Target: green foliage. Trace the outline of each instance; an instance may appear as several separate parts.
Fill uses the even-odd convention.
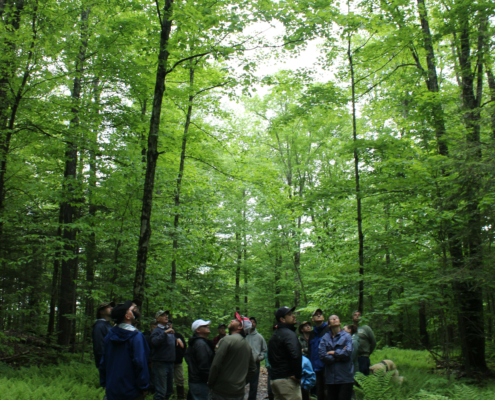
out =
[[[356,394],[358,399],[369,400],[392,400],[397,399],[398,388],[391,380],[393,372],[386,372],[385,369],[380,369],[374,374],[367,377],[360,373],[355,374],[355,380],[360,385],[355,387]]]

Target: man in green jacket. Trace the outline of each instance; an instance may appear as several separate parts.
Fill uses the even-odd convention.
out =
[[[367,376],[370,374],[370,356],[373,352],[376,347],[376,339],[372,329],[366,325],[358,326],[362,315],[360,311],[354,311],[352,317],[353,323],[357,329],[357,334],[359,337],[359,346],[358,357],[359,371]]]
[[[242,317],[236,313],[236,319],[231,321],[228,328],[230,334],[219,341],[214,359],[211,367],[208,381],[208,385],[211,389],[210,400],[243,400],[244,396],[245,386],[255,375],[257,371],[256,363],[254,359],[251,347],[245,337],[250,330],[252,325],[249,319]]]

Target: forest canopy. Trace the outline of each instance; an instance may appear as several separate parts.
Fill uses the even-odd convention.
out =
[[[216,1],[164,0],[104,1],[0,0],[0,331],[31,330],[72,351],[84,350],[99,302],[133,299],[143,310],[143,322],[149,322],[157,309],[170,309],[176,326],[187,326],[198,317],[226,323],[235,311],[258,318],[260,331],[270,334],[276,307],[294,305],[303,317],[319,307],[350,321],[351,311],[360,310],[379,338],[379,346],[427,350],[441,363],[458,356],[468,373],[486,373],[494,350],[495,307],[494,288],[495,145],[494,2],[482,0],[352,1]],[[297,61],[309,56],[308,48],[317,53],[311,67],[297,67]]]

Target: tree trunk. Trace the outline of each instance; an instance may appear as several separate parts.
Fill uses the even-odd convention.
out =
[[[355,101],[355,89],[354,68],[351,47],[352,36],[349,32],[348,39],[348,59],[350,67],[351,77],[352,123],[353,130],[354,154],[354,165],[357,208],[357,214],[358,242],[359,272],[360,277],[359,286],[358,309],[363,314],[364,304],[364,237],[362,227],[362,215],[360,191],[359,157],[357,146],[356,106]]]
[[[59,298],[59,324],[58,345],[68,346],[70,342],[72,326],[71,320],[68,316],[73,314],[75,298],[75,283],[73,279],[77,272],[77,258],[76,231],[72,226],[76,212],[76,204],[80,196],[74,194],[77,171],[77,163],[79,123],[79,112],[81,89],[81,82],[88,41],[88,21],[90,12],[89,8],[81,12],[81,42],[77,60],[75,66],[75,75],[73,83],[72,96],[73,105],[71,110],[73,117],[70,123],[69,132],[65,154],[65,164],[63,188],[64,199],[60,206],[63,217],[63,228],[64,254],[62,262]]]
[[[174,219],[173,242],[173,256],[171,268],[171,282],[172,286],[175,286],[177,273],[176,259],[176,255],[178,247],[178,234],[180,214],[180,195],[185,163],[186,153],[187,137],[191,119],[194,95],[192,93],[194,82],[194,69],[191,63],[190,70],[190,93],[188,101],[188,105],[183,135],[181,155],[180,158],[179,173],[177,179],[175,198],[175,214]]]
[[[55,310],[58,299],[59,277],[60,261],[61,255],[61,251],[57,251],[55,254],[53,271],[52,280],[51,293],[50,306],[48,326],[47,333],[49,340],[54,333],[55,327],[55,322],[56,312]],[[61,207],[59,213],[59,225],[57,231],[57,238],[60,238],[62,234],[63,214]]]
[[[495,139],[495,78],[493,74],[492,70],[490,67],[486,66],[486,71],[488,84],[490,91],[490,99],[492,103],[491,106],[490,110],[491,115],[490,116],[492,132],[492,138]]]
[[[240,283],[241,270],[242,260],[242,255],[240,238],[241,238],[240,231],[235,233],[236,242],[237,260],[236,260],[235,283],[235,301],[236,311],[240,313],[240,290],[241,292]],[[236,229],[240,229],[237,226]]]
[[[140,223],[140,234],[137,253],[137,261],[133,292],[134,301],[140,308],[143,304],[145,291],[145,279],[149,246],[151,235],[151,219],[156,166],[158,158],[158,140],[162,105],[165,88],[165,79],[167,72],[167,63],[169,52],[167,48],[172,24],[172,0],[166,0],[163,14],[160,18],[161,29],[160,38],[160,45],[154,95],[148,140],[146,167]]]
[[[421,301],[419,305],[419,334],[421,343],[427,350],[429,347],[429,337],[427,329],[427,328],[426,306],[424,301]]]

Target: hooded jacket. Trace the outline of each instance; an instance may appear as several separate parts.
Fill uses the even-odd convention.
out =
[[[310,361],[307,357],[303,356],[302,359],[302,371],[301,384],[301,388],[305,390],[311,390],[316,384],[316,375],[312,368],[311,362]]]
[[[320,360],[318,352],[320,342],[322,338],[330,329],[327,323],[324,323],[318,327],[314,326],[309,338],[309,344],[310,360],[312,364],[313,370],[316,372],[324,370],[325,367],[323,362]]]
[[[254,359],[257,362],[261,362],[265,357],[265,353],[267,349],[267,345],[265,340],[262,335],[258,333],[255,328],[254,331],[249,333],[246,338],[251,347]]]
[[[302,353],[301,346],[297,337],[294,326],[282,323],[279,323],[269,342],[268,349],[268,355],[269,363],[271,368],[270,373],[271,380],[288,378],[293,376],[297,379],[301,379],[302,373]]]
[[[175,363],[176,357],[176,342],[174,333],[165,333],[165,329],[159,326],[155,328],[151,334],[151,342],[153,346],[154,351],[153,352],[152,361],[156,362],[160,362]]]
[[[99,367],[100,375],[100,385],[106,389],[106,395],[108,400],[132,400],[141,395],[142,391],[146,390],[149,386],[149,379],[148,362],[149,348],[142,333],[137,330],[127,330],[117,326],[113,327],[105,338],[104,353]]]
[[[325,384],[337,384],[350,383],[354,382],[354,370],[351,357],[353,349],[353,344],[351,335],[343,330],[339,331],[332,339],[331,332],[327,332],[321,340],[318,351],[320,358],[325,363]],[[335,351],[335,355],[328,355],[328,351]]]
[[[185,353],[185,359],[188,366],[188,381],[194,383],[207,383],[214,355],[212,347],[213,344],[202,337],[199,336],[195,333],[193,337],[189,339],[189,346]]]

